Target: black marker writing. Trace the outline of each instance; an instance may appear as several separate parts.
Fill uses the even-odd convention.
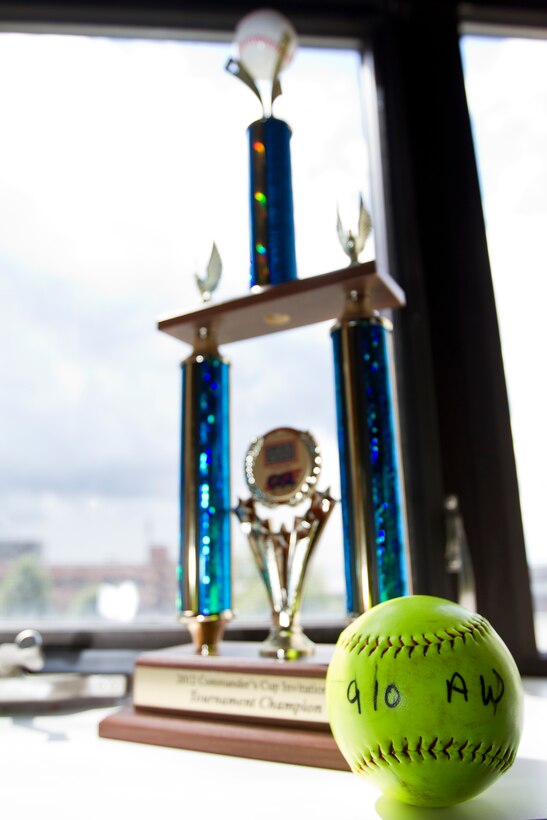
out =
[[[452,703],[452,694],[455,693],[462,694],[467,702],[468,698],[468,690],[464,678],[457,672],[453,674],[452,679],[446,681],[447,687],[447,699],[448,703]]]
[[[357,682],[354,678],[349,684],[347,690],[347,699],[350,704],[357,704],[358,712],[361,715],[361,700],[360,691],[357,685]]]
[[[490,685],[486,688],[485,679],[481,674],[480,678],[482,699],[485,706],[492,702],[494,706],[494,712],[496,709],[497,705],[503,696],[504,692],[504,684],[503,680],[499,674],[495,669],[491,669],[496,678],[497,692],[495,696]]]
[[[387,686],[384,696],[384,701],[387,706],[392,709],[396,707],[400,703],[401,699],[401,695],[396,685],[392,683]]]

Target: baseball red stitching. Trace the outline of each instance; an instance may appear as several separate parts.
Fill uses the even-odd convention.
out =
[[[266,36],[260,35],[250,35],[245,38],[239,43],[239,47],[240,53],[248,44],[255,43],[260,43],[262,42],[270,46],[279,53],[281,53],[281,44]]]

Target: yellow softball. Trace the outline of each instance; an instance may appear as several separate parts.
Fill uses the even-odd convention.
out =
[[[448,600],[419,595],[391,600],[374,607],[351,624],[341,634],[328,670],[326,688],[329,722],[339,748],[354,772],[367,777],[388,796],[419,806],[440,807],[462,802],[480,793],[512,765],[517,752],[522,726],[523,697],[519,672],[509,650],[486,619]]]

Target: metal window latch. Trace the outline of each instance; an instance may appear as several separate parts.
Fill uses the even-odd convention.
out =
[[[23,670],[33,672],[40,671],[44,666],[44,657],[42,651],[42,636],[36,630],[27,629],[20,632],[16,637],[14,643],[6,643],[0,644],[0,677],[9,677],[18,674]]]
[[[459,505],[459,498],[455,495],[448,495],[445,499],[444,508],[446,535],[445,556],[447,573],[457,575],[457,596],[459,604],[472,611],[476,611],[476,591],[475,578],[468,545],[463,519]]]

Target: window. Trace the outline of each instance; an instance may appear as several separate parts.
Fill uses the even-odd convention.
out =
[[[500,24],[547,26],[547,18],[533,0],[492,7],[490,2],[386,5],[363,4],[358,0],[345,0],[334,9],[303,12],[301,5],[288,3],[284,8],[300,33],[313,39],[324,35],[367,39],[373,108],[379,119],[371,130],[373,171],[382,170],[383,201],[376,196],[376,222],[386,228],[385,243],[377,241],[377,257],[389,258],[390,272],[407,292],[407,307],[396,314],[397,358],[410,535],[417,591],[451,596],[445,565],[443,505],[447,492],[459,495],[476,571],[480,609],[494,624],[525,671],[545,672],[545,663],[537,654],[510,433],[498,332],[461,64],[459,25]],[[116,146],[122,183],[132,194],[128,219],[120,207],[109,212],[103,232],[121,238],[112,282],[125,309],[131,284],[133,319],[140,321],[139,340],[154,327],[156,316],[190,306],[185,290],[196,265],[203,265],[215,237],[226,268],[218,298],[229,296],[229,270],[242,290],[247,269],[246,242],[240,230],[240,249],[232,256],[217,218],[227,210],[216,188],[197,188],[187,220],[184,213],[194,163],[187,162],[183,176],[180,134],[195,135],[195,122],[181,103],[182,85],[153,87],[151,111],[178,112],[178,128],[170,130],[144,114],[141,102],[150,90],[150,60],[134,95],[136,125],[128,140],[94,129],[95,145]],[[306,86],[306,106],[288,104],[297,82],[297,62],[288,75],[279,113],[292,125],[299,275],[304,276],[344,264],[326,211],[304,230],[302,222],[324,193],[317,174],[333,174],[333,156],[344,160],[337,184],[361,187],[367,176],[367,152],[357,157],[334,136],[312,171],[313,198],[299,192],[296,174],[338,125],[336,114],[327,114],[307,137],[298,118],[305,108],[315,117],[326,110],[327,97],[317,65]],[[225,3],[221,14],[207,3],[178,9],[142,5],[109,9],[109,22],[99,10],[68,3],[40,16],[64,24],[118,25],[163,27],[163,33],[196,26],[228,41],[242,10]],[[257,116],[254,100],[221,71],[228,48],[217,43],[206,47],[222,50],[213,81],[227,83],[218,108],[204,108],[210,128],[198,130],[196,140],[209,145],[207,171],[214,182],[219,169],[226,173],[243,160],[245,127]],[[161,369],[172,382],[150,410],[156,442],[157,418],[172,416],[160,431],[168,449],[178,438],[178,360],[185,354],[178,345],[154,331],[154,343],[161,348],[161,366],[142,353],[138,369],[123,375],[130,388],[152,379],[154,386],[141,402],[150,405]],[[226,353],[233,361],[233,394],[257,380],[261,368],[246,367],[246,355],[284,360],[298,338],[287,336],[276,350],[241,344]],[[96,235],[102,211],[121,200],[107,184],[100,205],[80,226],[95,225],[84,246],[94,271],[106,265]],[[169,271],[170,281],[165,287],[155,280],[145,317],[136,318],[138,271],[145,261],[154,272]],[[314,376],[332,362],[326,334],[319,326],[299,344],[317,359]],[[146,561],[146,545],[164,540],[158,526],[145,539],[141,500],[126,513],[141,534],[139,562]],[[246,186],[236,173],[227,208],[247,228]],[[142,244],[145,225],[155,247],[124,268],[120,249]],[[4,516],[0,525],[8,554],[10,540],[36,544],[33,531],[5,528]],[[223,129],[226,99],[230,99],[229,121],[235,120],[236,96],[242,105],[241,119],[232,127],[238,149],[228,144],[228,129]],[[170,454],[170,468],[158,475],[170,485],[169,498],[177,498],[177,455]],[[327,420],[314,429],[327,459],[323,480],[331,478]],[[0,232],[30,253],[29,231],[6,229],[2,220]],[[349,110],[358,118],[359,105],[344,96],[339,76],[335,93],[343,103],[340,122]],[[111,124],[117,123],[121,105],[127,113],[131,95],[121,93],[109,109]],[[180,198],[161,221],[156,218],[156,207],[167,195]],[[238,461],[252,433],[245,431],[234,449],[234,479],[239,471]],[[42,143],[16,131],[30,160]],[[42,77],[24,64],[19,73],[29,88]],[[336,548],[330,537],[336,529],[334,519],[316,557]],[[26,114],[8,84],[1,89],[3,106],[11,94],[19,117]],[[157,123],[156,134],[142,147],[134,148],[140,125],[147,136]],[[37,27],[35,8],[20,4],[18,14]],[[218,141],[224,142],[232,163],[215,163]],[[11,188],[7,207],[3,192],[2,215],[16,211],[17,198]],[[193,72],[205,93],[210,88],[194,55]],[[71,140],[65,152],[81,173],[84,168]],[[143,162],[161,137],[164,150],[154,153],[155,170]],[[12,27],[13,7],[0,6],[0,21]],[[317,236],[332,243],[315,262]],[[115,305],[108,327],[120,329],[120,310]],[[272,407],[265,407],[261,432],[271,426]],[[176,63],[172,41],[167,40],[166,62]],[[6,401],[13,402],[18,382],[11,380]],[[12,521],[21,521],[21,500],[12,509]],[[317,379],[310,406],[322,402]],[[140,435],[134,466],[148,439]],[[355,79],[356,55],[345,52]],[[291,379],[302,374],[291,356]],[[41,319],[37,304],[28,302],[26,309]],[[35,214],[34,205],[24,208],[27,224]],[[177,161],[165,166],[170,144]],[[185,246],[182,231],[192,235],[192,248]],[[89,182],[100,186],[100,166]],[[113,335],[104,341],[116,356]],[[107,308],[102,309],[99,322],[106,327]],[[130,407],[122,433],[130,431]],[[42,174],[49,158],[42,155],[39,169]],[[171,532],[176,533],[176,513],[173,508]],[[470,303],[477,321],[468,323]],[[301,159],[297,159],[297,140],[302,139]],[[490,457],[482,458],[486,438]],[[245,545],[239,554],[249,560]],[[46,362],[49,348],[39,353]]]
[[[243,294],[248,288],[248,202],[246,127],[261,114],[254,96],[222,70],[231,50],[229,43],[5,33],[0,35],[0,71],[8,79],[0,91],[4,125],[0,137],[0,310],[6,341],[0,361],[2,390],[0,460],[0,618],[8,622],[73,623],[172,623],[175,617],[180,421],[180,361],[191,351],[155,329],[158,317],[199,306],[199,293],[192,278],[205,267],[214,240],[219,247],[224,270],[217,298]],[[291,124],[298,273],[302,278],[342,267],[347,263],[335,233],[337,203],[347,224],[357,220],[359,192],[369,203],[367,154],[360,115],[359,56],[354,50],[301,48],[287,75],[275,112]],[[243,457],[252,437],[282,424],[309,429],[317,438],[325,461],[320,484],[339,496],[332,358],[327,325],[222,349],[232,363],[232,470],[234,498],[249,494],[243,480]],[[336,510],[316,553],[303,603],[306,615],[344,618],[344,600],[340,509]],[[249,549],[234,520],[235,607],[240,617],[268,619],[268,604]],[[368,243],[365,258],[374,258],[373,242]]]
[[[543,475],[547,452],[544,411],[547,390],[543,378],[542,355],[545,345],[543,311],[547,295],[545,280],[547,257],[543,235],[547,217],[547,160],[545,149],[547,138],[547,118],[545,102],[547,95],[547,42],[543,39],[532,40],[515,37],[482,37],[469,35],[462,39],[467,94],[472,121],[479,168],[488,242],[511,413],[511,422],[519,480],[520,499],[535,602],[536,637],[539,649],[547,650],[547,556],[543,510]]]

